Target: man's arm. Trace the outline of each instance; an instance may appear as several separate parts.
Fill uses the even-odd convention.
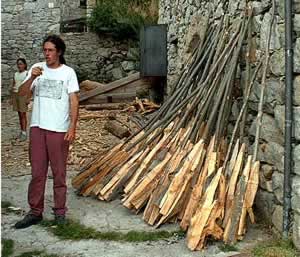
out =
[[[69,129],[65,135],[64,139],[71,142],[74,141],[76,133],[76,129],[78,117],[79,107],[79,103],[78,94],[76,93],[71,93],[69,94],[70,102],[71,116],[71,120]]]
[[[21,85],[18,91],[18,93],[20,96],[24,96],[29,95],[31,86],[34,80],[31,76],[28,80]]]
[[[33,67],[30,78],[23,83],[20,87],[18,91],[18,94],[22,96],[24,96],[29,95],[31,90],[31,86],[33,82],[38,76],[42,75],[42,69],[38,67],[35,67],[34,69]]]

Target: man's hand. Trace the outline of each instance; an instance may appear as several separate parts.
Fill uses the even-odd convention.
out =
[[[37,77],[41,75],[42,75],[43,69],[42,67],[37,67],[33,68],[31,73],[31,77],[33,80]]]
[[[76,128],[74,127],[70,127],[68,131],[66,133],[64,137],[64,140],[71,142],[70,143],[74,141],[75,140],[76,132]]]
[[[42,67],[36,67],[32,69],[30,78],[21,85],[19,89],[18,94],[22,96],[26,96],[30,94],[30,92],[31,86],[33,82],[38,76],[42,75],[43,69]]]

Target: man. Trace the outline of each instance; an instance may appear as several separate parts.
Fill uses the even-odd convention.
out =
[[[15,224],[15,228],[19,229],[28,227],[38,223],[43,219],[44,199],[45,190],[49,161],[53,173],[54,207],[55,220],[57,224],[65,224],[66,202],[66,194],[67,190],[66,181],[66,165],[68,153],[69,143],[75,139],[76,127],[78,116],[78,95],[79,87],[76,75],[73,69],[65,65],[64,55],[66,48],[64,41],[59,37],[55,35],[51,35],[46,38],[43,43],[43,53],[45,58],[45,62],[34,64],[25,80],[19,90],[19,95],[28,95],[31,89],[33,96],[33,108],[30,127],[30,159],[32,170],[32,176],[28,191],[28,201],[30,208],[30,212],[20,221]]]

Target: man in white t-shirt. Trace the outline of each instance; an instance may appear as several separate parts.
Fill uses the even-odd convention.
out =
[[[43,43],[43,50],[45,62],[38,63],[32,66],[25,81],[21,86],[19,90],[19,95],[27,95],[30,90],[33,92],[33,108],[30,127],[30,159],[32,170],[32,178],[28,190],[28,201],[30,208],[30,212],[20,221],[15,224],[15,229],[25,228],[40,222],[43,217],[45,188],[49,162],[53,173],[54,207],[55,220],[57,224],[65,224],[66,202],[66,194],[67,190],[66,181],[66,165],[69,147],[69,143],[75,139],[76,127],[78,116],[78,95],[79,87],[76,75],[73,69],[65,65],[64,55],[66,48],[64,41],[59,37],[55,35],[51,35],[46,38]]]

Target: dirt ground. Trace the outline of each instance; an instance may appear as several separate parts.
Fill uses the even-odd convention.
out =
[[[55,254],[60,257],[67,256],[83,256],[90,257],[94,256],[109,257],[133,257],[137,256],[152,257],[188,257],[192,256],[213,257],[229,257],[244,251],[257,243],[269,239],[269,235],[265,234],[258,226],[252,226],[244,241],[238,244],[238,252],[223,252],[217,243],[212,243],[203,252],[192,252],[187,249],[184,238],[164,240],[154,242],[133,242],[129,243],[108,241],[90,240],[67,241],[58,238],[39,225],[20,231],[13,228],[14,223],[21,218],[21,214],[11,213],[2,213],[1,228],[3,238],[15,240],[15,256],[25,251],[41,250],[51,254]],[[121,205],[119,199],[109,203],[101,202],[95,199],[78,197],[70,185],[71,178],[75,176],[79,169],[101,152],[106,150],[120,140],[106,131],[103,126],[110,115],[123,122],[128,122],[128,113],[116,111],[100,111],[91,113],[98,118],[92,118],[90,113],[81,108],[76,140],[71,147],[68,169],[68,194],[69,218],[77,220],[84,225],[100,231],[110,231],[121,232],[133,230],[138,231],[154,231],[155,229],[145,224],[139,215],[135,215]],[[1,199],[11,203],[23,213],[28,210],[26,199],[27,189],[30,178],[30,164],[28,160],[28,141],[24,142],[15,139],[19,132],[17,114],[12,111],[8,103],[4,102],[2,106],[2,136],[1,140],[2,146],[1,156],[2,160],[2,192]],[[51,219],[51,206],[53,202],[52,181],[49,177],[45,199],[46,207],[44,217]],[[174,231],[179,229],[176,224],[162,226],[162,230]]]
[[[108,149],[120,141],[119,139],[105,130],[104,125],[111,116],[124,123],[128,124],[128,126],[134,127],[134,124],[130,121],[126,112],[120,112],[119,110],[101,111],[86,111],[82,106],[80,109],[76,140],[71,144],[68,162],[68,170],[76,172],[80,170],[86,164],[93,159],[100,153]],[[2,175],[17,176],[28,174],[30,174],[30,164],[28,160],[28,140],[23,142],[19,141],[17,137],[19,133],[17,113],[12,111],[12,106],[6,101],[2,103],[2,134],[1,141],[2,147],[1,156],[3,161],[2,164]],[[28,119],[30,121],[30,112],[29,110]]]

